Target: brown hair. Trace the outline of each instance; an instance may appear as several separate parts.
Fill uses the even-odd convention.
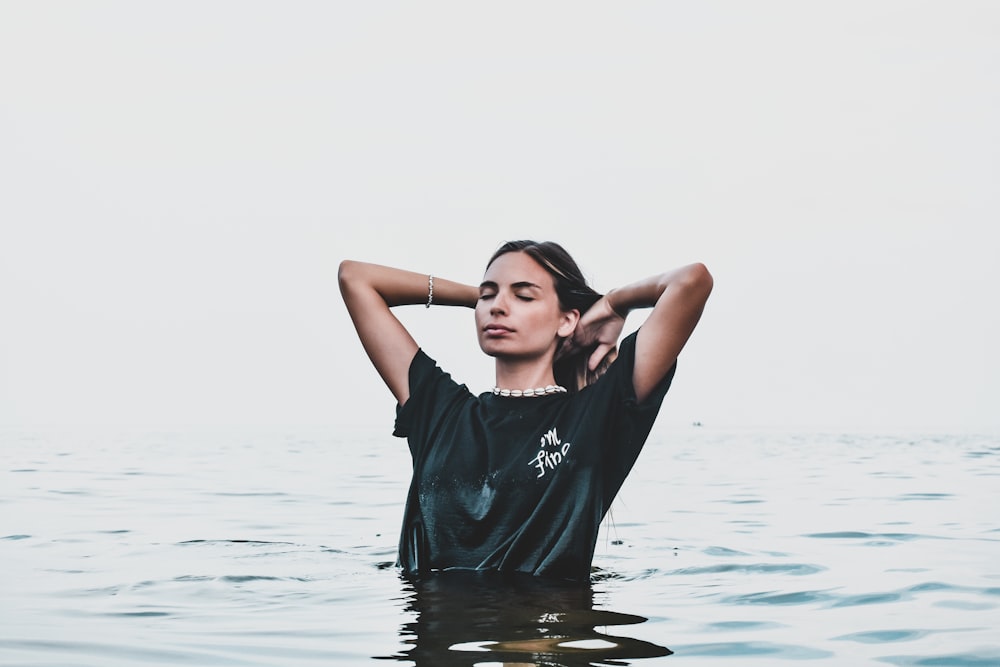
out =
[[[553,276],[560,307],[565,311],[576,309],[583,314],[603,296],[589,286],[582,272],[574,259],[562,246],[554,242],[539,242],[527,240],[505,242],[490,258],[487,268],[499,257],[510,252],[524,252]],[[553,368],[555,381],[572,392],[594,383],[606,370],[617,354],[616,350],[611,350],[593,372],[588,367],[588,361],[594,347],[576,350],[571,354],[560,356],[558,348]],[[562,339],[559,344],[561,349]]]

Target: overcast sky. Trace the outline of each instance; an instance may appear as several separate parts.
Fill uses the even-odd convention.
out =
[[[1,2],[0,7],[0,425],[167,425],[392,426],[393,401],[362,353],[339,296],[335,271],[341,258],[363,258],[478,284],[488,255],[508,238],[552,239],[568,247],[599,291],[691,261],[705,261],[716,278],[715,293],[681,362],[661,422],[727,427],[975,431],[1000,431],[1000,243],[1000,3],[892,1],[804,2],[240,2]],[[414,307],[400,313],[423,347],[457,378],[479,391],[492,385],[492,365],[478,350],[470,310]]]

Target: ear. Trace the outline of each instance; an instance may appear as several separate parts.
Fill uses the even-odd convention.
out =
[[[561,338],[568,338],[572,336],[581,317],[579,309],[572,309],[567,311],[562,311],[559,327],[556,334]]]

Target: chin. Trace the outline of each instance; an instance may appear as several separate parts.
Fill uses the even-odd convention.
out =
[[[495,357],[503,354],[503,350],[497,349],[501,346],[497,345],[495,341],[484,340],[480,340],[479,345],[482,352],[488,356]]]
[[[505,357],[516,357],[523,356],[523,350],[517,348],[511,341],[503,340],[494,340],[486,338],[479,341],[481,351],[488,356],[496,358]]]

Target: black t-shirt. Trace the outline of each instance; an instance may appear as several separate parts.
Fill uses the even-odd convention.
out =
[[[488,392],[478,396],[456,382],[422,351],[418,351],[409,370],[410,398],[397,412],[394,436],[407,437],[413,460],[413,474],[407,500],[399,548],[399,565],[408,572],[454,569],[514,571],[579,580],[588,580],[600,523],[641,450],[673,378],[675,365],[641,406],[637,403],[632,384],[636,333],[622,340],[618,357],[596,383],[576,393],[527,398],[501,397]]]

